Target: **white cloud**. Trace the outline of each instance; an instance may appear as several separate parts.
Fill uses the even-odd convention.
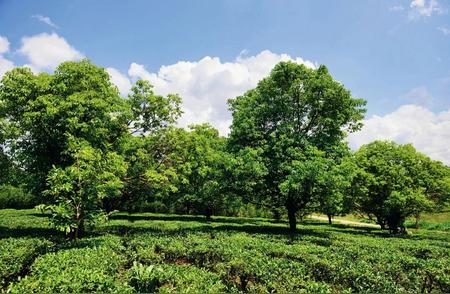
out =
[[[438,27],[437,29],[440,31],[446,36],[450,35],[450,28],[446,27]]]
[[[14,68],[14,63],[9,60],[4,58],[4,57],[0,55],[0,80],[6,72]]]
[[[3,77],[4,73],[5,73],[13,68],[14,66],[13,62],[5,58],[3,55],[9,51],[9,47],[10,43],[6,37],[0,36],[0,79]]]
[[[421,106],[411,104],[402,106],[395,111],[384,116],[379,116],[375,115],[370,118],[365,120],[363,129],[356,133],[350,134],[348,140],[352,148],[356,149],[363,145],[375,140],[392,140],[400,144],[411,143],[421,152],[426,154],[436,160],[440,160],[449,165],[450,163],[450,132],[450,110],[438,113],[434,113],[426,108]]]
[[[61,62],[80,59],[84,56],[74,48],[63,38],[54,33],[50,34],[46,33],[42,33],[37,35],[22,38],[22,45],[19,52],[25,56],[30,62],[29,66],[36,71],[47,70],[51,70],[57,67]]]
[[[413,20],[422,17],[429,17],[433,15],[434,13],[441,14],[445,12],[443,8],[437,0],[412,0],[410,6],[411,9],[409,14],[409,18]]]
[[[32,18],[34,18],[41,22],[42,22],[54,28],[58,28],[58,26],[54,23],[52,21],[49,17],[38,14],[37,15],[33,15]]]
[[[431,106],[433,98],[426,87],[422,86],[423,87],[418,87],[411,90],[400,98],[408,100],[413,103],[418,104],[424,106]]]
[[[3,54],[9,51],[9,46],[10,44],[7,38],[0,35],[0,54]]]
[[[131,88],[131,82],[129,78],[121,73],[116,69],[111,67],[107,67],[106,70],[110,76],[111,80],[112,83],[116,85],[122,95],[125,96],[128,94]]]
[[[395,5],[397,6],[393,6],[389,8],[389,11],[403,11],[405,8],[401,5]]]
[[[232,62],[223,62],[217,57],[205,57],[198,61],[181,61],[171,65],[163,66],[156,72],[150,72],[142,64],[132,63],[127,74],[133,79],[141,78],[148,80],[154,85],[156,93],[164,95],[170,93],[178,93],[183,99],[183,108],[184,112],[179,125],[184,126],[195,123],[209,122],[223,134],[228,134],[231,116],[227,108],[227,99],[235,97],[256,86],[257,82],[269,74],[271,70],[278,62],[290,60],[311,67],[315,67],[315,63],[299,58],[293,58],[286,54],[276,54],[266,50],[254,56],[246,56],[240,55]]]

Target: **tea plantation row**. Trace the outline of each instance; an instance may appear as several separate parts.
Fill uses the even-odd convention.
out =
[[[392,237],[377,229],[336,225],[331,226],[313,221],[301,224],[297,234],[293,235],[288,232],[285,223],[275,223],[267,219],[254,219],[217,217],[211,222],[205,222],[202,217],[150,214],[118,214],[107,224],[92,230],[88,236],[76,242],[66,241],[64,236],[48,227],[47,218],[29,210],[0,210],[0,288],[2,292],[22,293],[39,292],[207,292],[443,292],[450,292],[450,237],[448,232],[421,230],[402,237]]]

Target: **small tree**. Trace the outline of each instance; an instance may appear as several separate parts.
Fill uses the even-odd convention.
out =
[[[327,215],[329,224],[332,224],[332,216],[341,215],[348,213],[352,210],[353,202],[351,191],[351,187],[354,176],[355,178],[357,167],[349,154],[340,160],[341,164],[337,164],[333,161],[329,161],[328,169],[324,173],[323,180],[317,190],[317,200],[319,207],[319,211],[324,214]]]
[[[411,216],[416,216],[425,211],[431,211],[447,200],[450,190],[447,185],[440,185],[448,180],[449,174],[449,168],[440,163],[433,161],[424,155],[416,151],[412,145],[399,145],[393,142],[381,141],[376,141],[361,147],[356,154],[356,162],[361,170],[354,182],[354,190],[357,196],[357,206],[360,211],[376,218],[378,224],[383,228],[388,227],[392,233],[405,232],[404,220]]]
[[[70,236],[71,239],[76,239],[82,236],[86,223],[92,223],[104,220],[109,216],[102,209],[102,200],[106,198],[118,197],[123,186],[122,177],[126,174],[127,165],[121,156],[113,152],[103,152],[90,146],[86,141],[80,141],[72,140],[69,149],[70,155],[73,159],[73,164],[64,168],[53,167],[48,177],[48,189],[44,193],[49,196],[54,198],[54,204],[50,205],[42,205],[38,207],[43,210],[47,210],[51,212],[53,225],[59,230],[63,231]]]
[[[167,201],[169,204],[174,202],[167,198],[177,192],[185,174],[183,171],[187,150],[186,145],[188,135],[186,130],[180,128],[168,127],[143,136],[130,136],[125,142],[123,148],[123,153],[129,166],[126,178],[126,183],[122,199],[122,206],[132,211],[141,208],[144,202]]]
[[[225,138],[221,137],[216,129],[207,124],[189,126],[190,130],[186,147],[186,157],[184,165],[185,182],[180,190],[180,194],[179,202],[190,206],[200,213],[204,214],[209,221],[212,215],[223,209],[227,199],[227,192],[224,185],[225,180],[224,175],[226,166],[229,162],[228,154],[225,151]]]

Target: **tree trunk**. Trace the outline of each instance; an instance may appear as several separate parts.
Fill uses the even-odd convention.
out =
[[[290,207],[289,209],[288,207],[288,212],[289,226],[291,234],[296,232],[296,226],[297,222],[296,215],[296,210]]]
[[[403,226],[404,221],[396,215],[391,215],[393,216],[388,217],[388,225],[390,233],[395,235],[399,233],[400,232],[399,227],[400,229],[402,225]]]
[[[328,214],[327,216],[328,218],[328,224],[331,225],[332,223],[332,216]]]
[[[75,219],[77,226],[69,231],[69,238],[72,240],[76,240],[84,235],[84,220],[82,208],[79,204],[76,208],[76,214]]]
[[[377,215],[375,215],[376,219],[376,223],[380,225],[381,229],[384,230],[386,229],[386,223],[384,219]]]
[[[74,228],[69,234],[69,238],[72,240],[77,240],[82,237],[83,237],[85,231],[84,220],[85,219],[80,219],[78,222],[78,227]]]
[[[84,218],[83,220],[82,218],[79,222],[78,233],[78,235],[80,238],[84,236],[85,232]]]
[[[212,210],[209,208],[208,207],[205,211],[205,215],[206,219],[208,222],[211,221]]]
[[[273,212],[273,217],[275,221],[279,221],[281,220],[281,216],[280,212],[276,209],[275,209],[271,212]]]
[[[417,214],[415,217],[415,223],[414,227],[417,229],[419,229],[420,215],[421,214]]]

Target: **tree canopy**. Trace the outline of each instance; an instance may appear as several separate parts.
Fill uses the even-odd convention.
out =
[[[399,229],[404,230],[404,222],[407,217],[420,214],[425,211],[431,211],[437,207],[448,202],[450,191],[448,183],[450,174],[450,169],[439,162],[435,161],[420,153],[410,144],[402,145],[386,141],[375,141],[360,148],[356,154],[356,163],[361,170],[354,186],[357,191],[359,210],[376,218],[381,227],[388,227],[393,233],[397,233]]]
[[[52,75],[45,73],[34,75],[29,68],[16,68],[4,75],[0,87],[0,118],[3,128],[2,142],[10,151],[11,155],[31,176],[29,184],[31,189],[38,193],[46,189],[46,178],[53,166],[65,167],[73,164],[73,159],[67,152],[70,137],[83,139],[93,147],[102,150],[106,150],[114,146],[117,142],[118,138],[126,132],[126,121],[130,116],[130,112],[124,100],[120,97],[116,88],[111,83],[105,70],[92,64],[86,60],[79,62],[66,62],[61,64]]]
[[[291,230],[295,230],[296,212],[305,208],[312,196],[323,169],[327,169],[326,158],[330,158],[336,146],[341,144],[347,133],[358,130],[361,126],[361,120],[365,111],[365,101],[352,97],[349,91],[340,83],[334,80],[324,65],[314,69],[291,62],[281,62],[274,68],[269,76],[258,83],[257,87],[236,98],[229,101],[233,117],[231,128],[230,143],[233,151],[244,147],[261,148],[263,159],[268,171],[265,180],[265,187],[257,194],[261,198],[268,197],[272,205],[285,207],[288,212]]]

